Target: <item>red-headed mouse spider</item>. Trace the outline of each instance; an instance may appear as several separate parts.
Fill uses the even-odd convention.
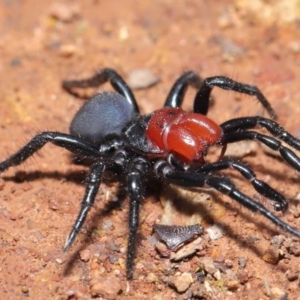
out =
[[[231,179],[217,172],[231,167],[248,181],[257,192],[270,200],[275,210],[286,211],[288,207],[286,198],[266,183],[258,179],[253,171],[243,163],[223,158],[227,144],[245,140],[255,140],[280,153],[284,161],[296,170],[300,172],[300,159],[294,152],[283,145],[281,140],[296,150],[300,150],[300,141],[287,132],[275,120],[276,114],[263,94],[254,86],[237,82],[222,76],[207,78],[203,80],[194,72],[190,71],[183,74],[174,84],[162,108],[147,115],[141,115],[133,93],[120,76],[113,69],[103,69],[89,79],[62,82],[64,89],[74,94],[73,88],[96,87],[109,80],[116,92],[103,92],[91,98],[78,111],[70,125],[70,134],[49,131],[37,134],[30,142],[6,160],[0,163],[0,173],[9,168],[20,164],[49,142],[66,149],[75,154],[89,158],[91,162],[90,171],[86,180],[86,189],[79,214],[71,232],[66,241],[64,248],[69,248],[83,224],[89,210],[93,204],[104,172],[111,169],[123,175],[126,180],[126,188],[130,200],[129,223],[129,236],[127,258],[127,279],[132,278],[136,235],[139,225],[139,211],[141,202],[145,197],[145,190],[147,179],[152,178],[185,187],[201,187],[205,185],[213,188],[226,195],[251,211],[260,213],[283,230],[300,238],[300,232],[279,219],[260,203],[239,191]],[[220,125],[206,116],[209,106],[210,93],[214,87],[255,96],[272,119],[257,116],[253,116],[231,119]],[[181,109],[185,93],[190,85],[197,89],[192,114]],[[219,143],[222,147],[218,161],[207,164],[204,159],[209,147]],[[258,126],[263,127],[269,132],[270,136],[252,130]]]

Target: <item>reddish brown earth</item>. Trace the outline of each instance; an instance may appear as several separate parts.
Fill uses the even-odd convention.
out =
[[[0,159],[5,159],[38,132],[45,130],[67,132],[70,120],[82,102],[61,89],[61,80],[86,77],[103,67],[112,67],[126,78],[131,71],[142,68],[150,70],[162,80],[154,87],[135,91],[141,111],[147,113],[159,108],[174,80],[186,70],[193,69],[203,76],[226,75],[240,81],[258,85],[278,112],[280,122],[294,135],[299,135],[300,31],[299,1],[256,2],[250,6],[247,1],[109,1],[33,1],[2,1],[0,3]],[[76,217],[84,190],[83,182],[88,168],[73,164],[69,152],[48,144],[39,153],[22,165],[11,169],[0,175],[0,236],[1,242],[0,299],[89,299],[93,297],[103,299],[299,299],[300,242],[277,229],[265,220],[234,203],[227,197],[216,194],[212,197],[222,209],[222,213],[215,213],[215,221],[224,229],[223,237],[212,242],[204,235],[203,248],[189,258],[176,262],[161,257],[151,243],[152,225],[168,218],[162,207],[166,200],[148,196],[143,205],[134,279],[127,283],[125,276],[127,229],[128,199],[109,213],[102,212],[107,204],[116,199],[117,184],[103,183],[95,205],[75,243],[68,253],[63,253],[62,247]],[[259,147],[255,147],[244,159],[257,172],[258,176],[280,191],[289,199],[290,207],[287,215],[276,214],[285,221],[300,230],[299,175],[279,159],[267,154]],[[214,90],[215,101],[208,115],[220,123],[232,117],[260,114],[262,110],[256,101],[249,97],[225,91]],[[259,199],[251,186],[232,171],[231,176],[242,190],[252,197]],[[178,212],[172,220],[179,225],[186,225],[188,219],[179,217],[184,213]],[[187,95],[186,108],[191,109],[193,94],[193,90]],[[260,199],[271,210],[271,205],[264,199]],[[206,229],[211,225],[203,222]],[[206,274],[200,281],[204,269]]]

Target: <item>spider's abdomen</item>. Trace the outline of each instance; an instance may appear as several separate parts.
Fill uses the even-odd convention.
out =
[[[223,135],[222,129],[213,121],[204,115],[196,113],[188,113],[179,108],[162,108],[154,113],[149,122],[146,132],[147,137],[161,150],[169,152],[174,152],[191,161],[193,160],[197,161],[202,159],[206,152],[208,147],[217,143],[220,142]]]
[[[96,144],[100,144],[108,135],[120,135],[123,129],[133,117],[134,112],[133,108],[124,96],[117,93],[109,92],[103,92],[96,95],[85,103],[76,114],[71,123],[70,128],[70,133],[75,136]]]

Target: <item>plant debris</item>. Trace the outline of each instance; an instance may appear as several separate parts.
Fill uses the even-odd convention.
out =
[[[197,224],[188,226],[174,226],[155,224],[153,227],[153,229],[157,234],[161,240],[165,242],[170,250],[174,251],[180,247],[180,246],[193,239],[204,232],[203,227]]]

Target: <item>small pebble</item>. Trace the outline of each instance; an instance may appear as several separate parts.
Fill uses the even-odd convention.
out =
[[[111,252],[119,252],[119,247],[116,243],[116,241],[111,240],[107,242],[106,245],[107,249]]]
[[[174,279],[173,284],[176,289],[179,293],[182,293],[186,291],[190,286],[193,282],[194,281],[190,273],[182,273],[182,274]]]
[[[296,244],[297,243],[292,243],[291,247],[289,249],[289,253],[295,255],[293,256],[299,257],[300,255],[300,247],[298,243]]]
[[[63,57],[70,57],[77,53],[77,47],[75,45],[71,44],[66,44],[68,45],[62,45],[59,50],[59,54]]]
[[[151,272],[147,275],[146,280],[151,283],[156,283],[158,280],[157,276],[153,273]]]
[[[245,51],[245,49],[241,46],[236,43],[232,40],[225,37],[221,35],[218,35],[213,37],[213,41],[220,46],[221,49],[223,53],[234,57],[240,55],[242,55]]]
[[[120,282],[114,277],[107,277],[103,278],[98,278],[92,281],[91,284],[91,293],[92,297],[103,297],[106,299],[116,299],[118,294],[122,291],[122,288]]]
[[[109,258],[109,262],[112,264],[116,263],[118,261],[119,257],[114,255],[110,255]]]
[[[101,230],[108,231],[112,230],[114,226],[113,227],[113,223],[111,219],[105,219],[102,224],[101,226]]]
[[[248,283],[249,277],[248,272],[247,272],[243,270],[241,271],[237,274],[238,276],[239,282],[244,285],[247,281]]]
[[[69,3],[68,4],[62,3],[54,3],[51,7],[50,12],[50,16],[51,16],[56,19],[63,22],[70,22],[77,18],[79,14],[80,9],[79,8],[77,5]]]
[[[217,269],[214,264],[213,260],[212,259],[208,257],[205,257],[201,259],[201,269],[204,269],[207,273],[212,275],[216,273]]]
[[[13,211],[9,213],[9,218],[13,221],[15,221],[18,217],[18,212],[13,212]]]
[[[300,214],[300,212],[298,208],[292,207],[290,210],[290,214],[291,212],[294,218],[299,218]]]
[[[172,252],[171,255],[171,260],[176,261],[178,261],[186,257],[190,256],[200,250],[203,250],[205,247],[205,241],[200,237],[197,238],[197,239],[190,243],[184,246],[175,253]]]
[[[73,290],[67,290],[66,293],[66,295],[70,298],[74,296],[75,296],[75,291]]]
[[[286,276],[289,281],[293,281],[297,280],[299,276],[297,272],[289,270],[286,272]]]
[[[58,210],[59,208],[58,202],[54,199],[50,199],[48,203],[49,209],[53,210],[54,211]]]
[[[224,236],[224,233],[222,227],[220,225],[214,224],[214,225],[207,229],[206,231],[208,234],[211,240],[215,240],[219,239]]]
[[[80,250],[79,256],[80,254],[80,258],[81,260],[86,262],[89,261],[90,257],[90,250],[86,249],[85,249],[81,251]]]
[[[239,281],[237,280],[231,280],[225,283],[225,284],[230,291],[234,291],[238,289],[239,287]]]
[[[272,296],[272,299],[286,299],[288,298],[284,298],[287,294],[284,290],[277,287],[272,287],[270,291]]]
[[[225,262],[226,267],[231,268],[233,267],[233,261],[229,259],[226,259]]]
[[[63,262],[63,260],[59,258],[55,259],[56,262],[60,264],[64,263]]]
[[[29,292],[29,288],[26,286],[22,286],[21,289],[22,293],[28,293]]]
[[[151,70],[147,69],[138,69],[131,71],[128,75],[127,82],[130,88],[135,89],[142,89],[147,88],[156,84],[160,81],[160,78],[154,75]]]
[[[239,257],[238,262],[240,269],[245,268],[247,261],[247,259],[245,258],[240,258]]]
[[[213,277],[217,280],[221,280],[221,274],[220,270],[217,270],[213,275]]]
[[[283,235],[275,235],[277,236],[273,236],[270,242],[271,244],[272,245],[273,245],[279,248],[282,244],[284,242],[285,238]]]
[[[278,263],[280,258],[280,253],[278,249],[274,247],[271,246],[270,248],[266,250],[266,251],[263,255],[262,259],[267,262],[274,265]]]

